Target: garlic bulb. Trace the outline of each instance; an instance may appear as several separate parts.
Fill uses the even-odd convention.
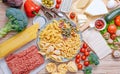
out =
[[[72,72],[77,72],[78,70],[77,66],[76,66],[75,62],[71,61],[67,64],[67,66],[69,71]]]
[[[107,7],[110,9],[112,9],[116,7],[117,6],[117,2],[114,0],[109,0],[107,4]]]

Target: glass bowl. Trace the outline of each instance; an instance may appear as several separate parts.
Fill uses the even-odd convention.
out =
[[[37,41],[36,42],[39,49],[40,50],[39,42],[40,40],[39,35],[42,30],[50,23],[54,20],[58,20],[57,21],[62,19],[67,21],[68,22],[69,22],[73,25],[75,25],[74,22],[71,21],[66,19],[61,18],[57,18],[52,20],[51,20],[47,22],[44,26],[42,26],[38,32],[37,39]],[[63,58],[61,63],[66,62],[67,62],[74,59],[75,57],[79,52],[81,50],[78,50],[76,54],[76,55],[74,55],[75,56],[70,59],[64,58]],[[81,44],[79,48],[77,49],[80,49],[81,48],[83,44],[82,35],[81,31],[77,32],[79,33],[81,39],[80,40]],[[54,59],[49,58],[49,60],[56,62],[59,62],[54,60],[52,60]],[[45,57],[45,56],[44,55],[44,57]]]
[[[45,6],[42,2],[42,0],[40,0],[40,4],[44,7],[50,9],[54,8],[56,4],[56,0],[53,0],[54,4],[50,7]]]

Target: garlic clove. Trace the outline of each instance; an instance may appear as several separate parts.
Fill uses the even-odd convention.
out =
[[[117,6],[117,2],[114,0],[109,0],[107,4],[107,8],[112,9],[116,7]]]

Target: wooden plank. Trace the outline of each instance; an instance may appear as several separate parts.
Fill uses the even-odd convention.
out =
[[[93,74],[120,74],[120,70],[119,72],[120,66],[120,59],[114,60],[110,54],[109,56],[108,56],[105,58],[101,60],[100,61],[100,65],[96,67],[94,67],[93,72]],[[5,15],[5,11],[7,7],[8,6],[6,6],[2,3],[0,1],[0,28],[4,26],[4,25],[7,21],[7,19]],[[1,43],[9,38],[15,34],[17,34],[12,32],[10,33],[5,37],[1,39],[0,38],[0,43]],[[45,69],[41,71],[40,70],[39,74],[48,74]],[[88,24],[84,25],[81,29],[82,30],[86,29],[89,25],[90,24]],[[82,74],[84,73],[80,71],[76,73],[66,73],[69,74]],[[29,19],[29,26],[32,25],[32,19]],[[92,21],[94,19],[98,17],[93,17],[95,18],[92,17],[88,17],[91,18]],[[73,4],[76,3],[74,2],[78,0],[73,0]],[[75,11],[78,13],[82,13],[79,11],[79,12]],[[28,47],[26,46],[22,48]],[[70,10],[73,11],[73,9]],[[29,43],[28,45],[30,46]]]

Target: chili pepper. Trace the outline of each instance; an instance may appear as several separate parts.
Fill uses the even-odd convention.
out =
[[[40,9],[40,6],[36,5],[32,0],[26,0],[26,2],[24,4],[24,8],[26,13],[28,17],[32,17],[36,16],[36,13],[37,15]]]

